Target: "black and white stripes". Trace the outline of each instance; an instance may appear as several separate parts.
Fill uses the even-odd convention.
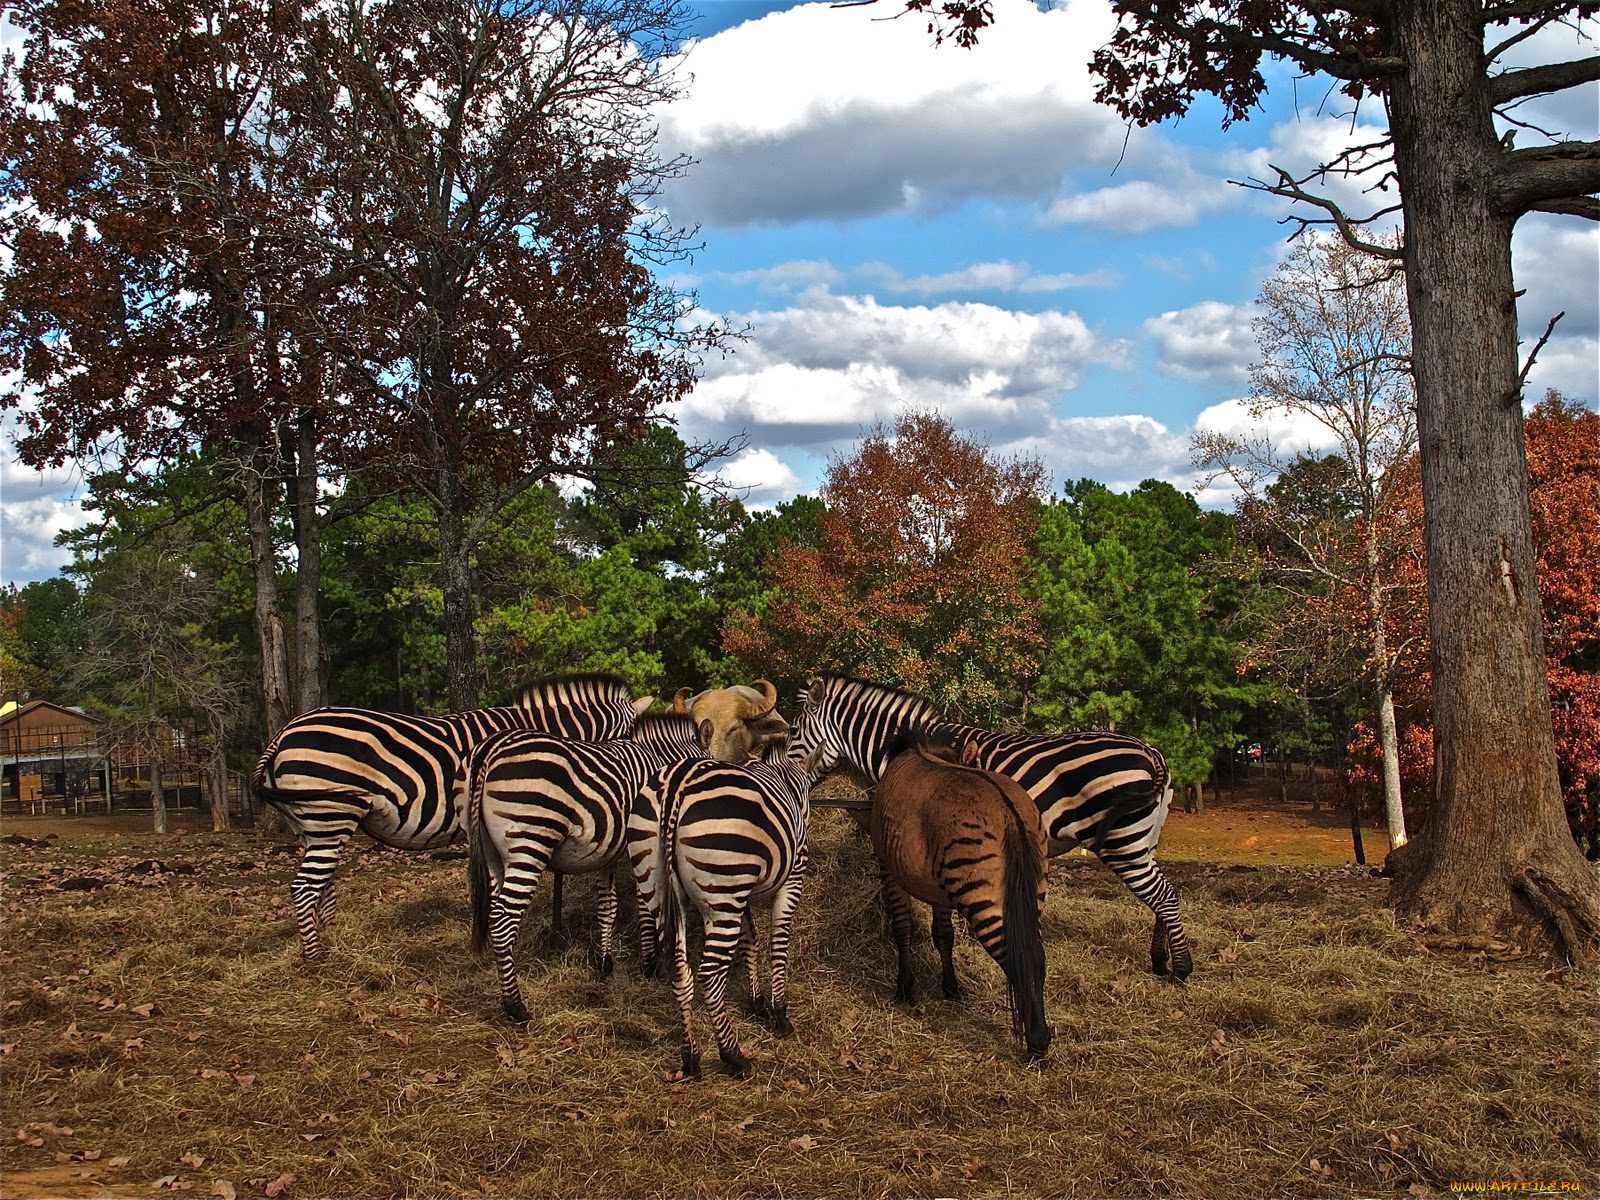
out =
[[[517,705],[476,710],[444,717],[417,717],[351,708],[324,708],[293,719],[276,734],[259,760],[252,780],[256,794],[279,810],[300,838],[304,854],[290,890],[304,957],[310,961],[327,957],[317,926],[333,916],[333,877],[343,846],[358,829],[382,843],[402,849],[423,850],[445,845],[462,835],[463,796],[460,774],[465,756],[475,744],[500,731],[517,728],[544,730],[573,738],[600,739],[626,737],[651,698],[635,699],[624,681],[606,674],[544,678],[524,689]]]
[[[806,726],[806,746],[822,747],[824,768],[843,758],[875,782],[883,772],[889,745],[902,730],[918,728],[961,747],[969,764],[1011,777],[1031,795],[1039,808],[1051,854],[1062,854],[1081,843],[1087,844],[1157,917],[1151,945],[1152,971],[1181,983],[1192,971],[1192,958],[1179,916],[1177,892],[1153,859],[1171,799],[1170,777],[1162,754],[1139,739],[1115,733],[1004,734],[944,721],[925,700],[883,685],[826,674],[810,681],[795,727]]]
[[[495,955],[504,1014],[520,1024],[530,1020],[516,978],[513,949],[521,921],[547,866],[564,873],[596,873],[600,920],[599,964],[603,976],[612,970],[617,899],[612,865],[622,847],[630,801],[647,781],[668,763],[702,754],[690,716],[667,714],[641,716],[630,740],[584,743],[522,730],[497,734],[473,750],[466,769],[473,947],[480,951],[487,941]]]
[[[673,988],[683,1022],[682,1068],[686,1077],[699,1074],[700,1052],[692,1028],[693,977],[690,972],[684,912],[691,906],[701,913],[705,934],[699,976],[723,1061],[734,1074],[745,1074],[751,1063],[742,1053],[726,1003],[728,976],[741,939],[749,942],[753,1009],[768,1016],[779,1035],[792,1031],[787,1017],[786,982],[790,928],[803,883],[809,822],[809,787],[818,753],[803,762],[791,757],[738,766],[707,760],[681,762],[668,767],[653,785],[662,802],[662,828],[657,844],[656,878],[664,883],[663,932],[673,952]],[[753,902],[771,898],[770,954],[772,983],[769,998],[761,996],[755,956]]]

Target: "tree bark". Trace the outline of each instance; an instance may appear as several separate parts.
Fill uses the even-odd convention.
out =
[[[325,705],[325,657],[320,617],[320,589],[322,576],[321,525],[318,510],[317,430],[315,412],[309,408],[301,410],[296,424],[295,469],[288,482],[290,507],[297,548],[296,603],[296,660],[294,712],[304,713]]]
[[[206,715],[208,730],[208,752],[201,776],[206,780],[213,831],[218,832],[228,830],[231,826],[227,792],[228,778],[224,740],[224,729],[217,713],[208,711]]]
[[[255,602],[255,618],[261,662],[261,671],[267,738],[276,733],[293,715],[288,678],[288,662],[281,617],[276,553],[267,484],[268,452],[260,440],[251,446],[243,474],[243,496],[250,542]]]
[[[462,712],[479,707],[480,698],[474,625],[475,611],[471,569],[472,543],[467,532],[458,460],[447,452],[438,472],[439,530],[446,639],[446,669],[451,711]]]
[[[1406,224],[1406,275],[1411,313],[1427,541],[1435,740],[1435,795],[1430,817],[1419,835],[1390,855],[1391,899],[1398,912],[1425,927],[1547,941],[1570,960],[1592,958],[1600,931],[1600,884],[1569,834],[1559,793],[1537,596],[1523,433],[1510,243],[1515,215],[1495,211],[1488,189],[1498,146],[1482,59],[1479,5],[1472,0],[1411,0],[1393,6],[1396,36],[1408,69],[1392,81],[1389,98],[1392,133]]]
[[[1396,849],[1408,842],[1401,792],[1398,734],[1392,687],[1386,678],[1380,685],[1378,695],[1378,733],[1380,745],[1384,808],[1390,847]]]
[[[151,806],[153,831],[158,834],[168,834],[169,824],[167,807],[165,802],[162,777],[162,762],[159,754],[153,747],[150,756],[151,784]]]

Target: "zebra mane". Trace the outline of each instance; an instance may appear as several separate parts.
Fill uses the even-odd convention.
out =
[[[915,723],[943,721],[945,719],[932,703],[923,697],[905,690],[862,678],[835,673],[823,673],[817,679],[826,684],[824,695],[837,695],[837,688],[844,687],[878,698],[897,700],[905,702],[907,712]],[[808,686],[801,698],[803,703],[808,697],[811,689]]]
[[[570,674],[555,674],[540,676],[529,681],[520,688],[515,703],[522,707],[530,707],[534,701],[549,698],[568,688],[591,688],[598,694],[608,694],[626,701],[632,701],[632,693],[629,684],[619,676],[608,672],[587,672]]]

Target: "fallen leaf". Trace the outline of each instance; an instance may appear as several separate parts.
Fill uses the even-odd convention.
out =
[[[747,1117],[736,1123],[735,1128],[742,1131],[747,1129],[755,1124],[755,1118],[751,1117]]]
[[[236,1200],[237,1194],[235,1185],[230,1181],[222,1179],[215,1179],[208,1196],[218,1197],[222,1200]]]
[[[138,1004],[130,1007],[129,1011],[141,1017],[149,1018],[156,1007],[153,1003]]]
[[[809,1135],[804,1135],[790,1140],[789,1146],[794,1149],[801,1152],[808,1152],[812,1150],[821,1143]]]
[[[240,1089],[248,1089],[254,1085],[257,1077],[252,1074],[233,1074],[232,1077]]]
[[[121,1169],[129,1165],[132,1156],[120,1155],[112,1158],[107,1161],[106,1165],[108,1169]]]
[[[809,1085],[797,1080],[786,1080],[783,1085],[784,1090],[798,1094],[803,1094],[807,1093],[811,1090]]]
[[[191,1152],[181,1156],[179,1161],[193,1169],[198,1170],[206,1160],[205,1157],[197,1152]]]
[[[293,1173],[284,1173],[265,1185],[264,1193],[269,1199],[277,1197],[297,1179]]]

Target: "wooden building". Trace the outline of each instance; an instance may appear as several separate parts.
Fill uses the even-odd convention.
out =
[[[0,802],[8,811],[34,813],[52,810],[82,813],[95,804],[110,812],[112,792],[111,746],[100,722],[82,711],[43,700],[32,700],[21,703],[7,702],[0,710]]]

